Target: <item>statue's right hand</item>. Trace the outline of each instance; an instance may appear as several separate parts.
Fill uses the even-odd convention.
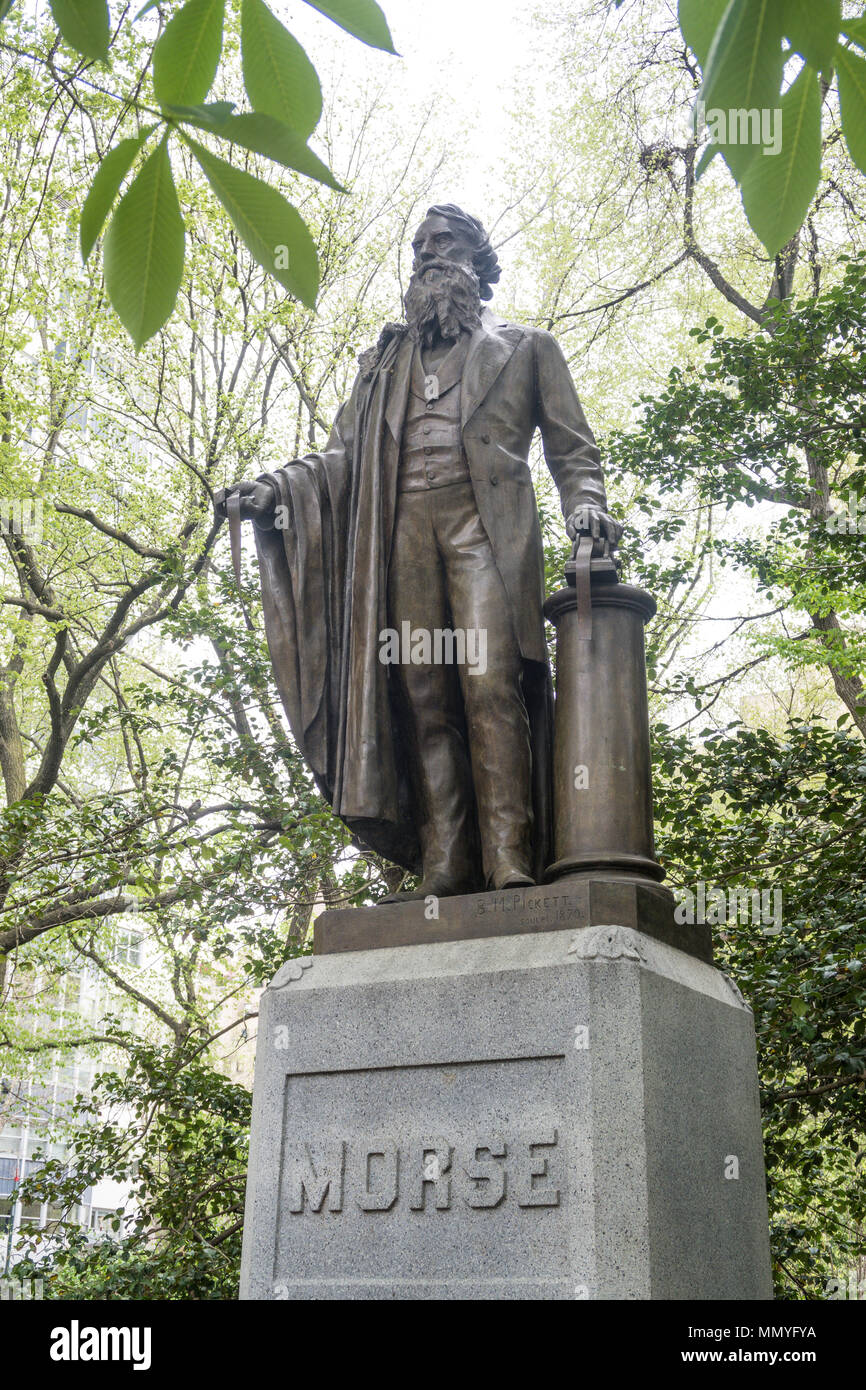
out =
[[[220,490],[214,494],[214,505],[217,516],[225,519],[227,515],[227,502],[230,495],[237,493],[240,497],[240,514],[242,519],[262,523],[272,518],[277,498],[275,490],[270,483],[261,481],[245,481]]]

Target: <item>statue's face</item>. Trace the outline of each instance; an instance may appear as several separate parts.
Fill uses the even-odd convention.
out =
[[[461,231],[460,225],[441,215],[433,215],[425,219],[419,227],[412,244],[414,257],[413,270],[418,275],[437,260],[448,260],[472,268],[474,248],[468,236]]]

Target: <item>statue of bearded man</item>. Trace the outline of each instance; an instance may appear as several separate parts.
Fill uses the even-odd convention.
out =
[[[404,300],[406,323],[386,325],[375,348],[361,355],[359,374],[324,449],[223,494],[217,505],[232,519],[255,522],[266,630],[276,679],[297,744],[330,805],[358,842],[420,876],[418,891],[391,898],[442,896],[535,883],[549,860],[552,691],[543,623],[544,577],[542,539],[528,461],[530,443],[538,428],[572,539],[582,530],[615,545],[622,528],[608,516],[599,455],[561,350],[550,333],[505,322],[483,307],[500,275],[499,262],[481,223],[452,204],[431,207],[413,239],[414,271]]]

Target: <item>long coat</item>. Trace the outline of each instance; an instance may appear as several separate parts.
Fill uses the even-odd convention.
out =
[[[284,508],[282,528],[256,527],[265,626],[277,684],[297,743],[327,800],[360,842],[409,869],[418,870],[419,850],[388,666],[380,661],[380,632],[391,624],[386,602],[388,567],[396,507],[399,448],[408,397],[413,343],[405,331],[395,327],[365,359],[349,400],[341,407],[326,448],[270,473]],[[561,350],[549,332],[507,324],[486,311],[472,336],[461,384],[462,437],[478,509],[507,593],[524,666],[524,688],[532,733],[536,873],[541,873],[548,850],[550,811],[550,735],[552,696],[543,621],[544,577],[542,537],[527,458],[536,427],[566,516],[584,504],[607,508],[598,452]]]

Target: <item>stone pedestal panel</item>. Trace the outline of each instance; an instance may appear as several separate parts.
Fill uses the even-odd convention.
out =
[[[260,1013],[241,1293],[247,1299],[536,1299],[763,1298],[771,1296],[765,1191],[752,1017],[732,983],[708,964],[627,926],[585,928],[330,954],[287,963],[265,993]]]

